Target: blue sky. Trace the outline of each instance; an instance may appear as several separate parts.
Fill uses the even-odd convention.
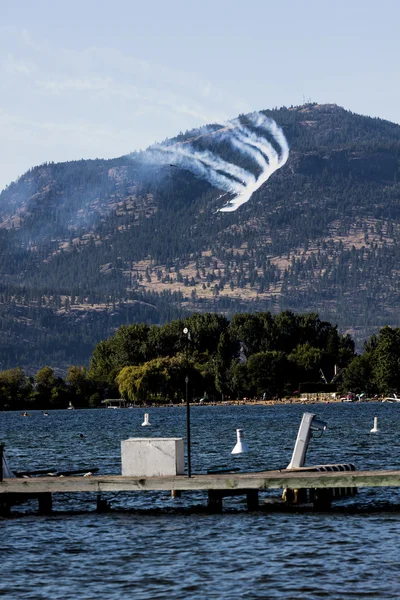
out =
[[[367,0],[309,0],[302,2],[295,0],[250,0],[239,2],[235,0],[165,1],[86,0],[62,2],[43,0],[0,0],[0,142],[2,150],[0,165],[0,190],[37,163],[85,158],[116,157],[208,122],[226,120],[240,113],[286,105],[298,105],[310,100],[322,103],[336,103],[354,112],[383,118],[400,123],[399,86],[400,2],[383,0],[378,3]]]

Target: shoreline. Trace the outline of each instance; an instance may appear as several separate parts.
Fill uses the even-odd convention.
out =
[[[357,401],[343,401],[339,399],[332,399],[328,400],[318,399],[303,399],[294,397],[277,400],[230,400],[226,401],[201,403],[197,402],[190,402],[188,406],[195,407],[218,406],[269,406],[295,404],[296,405],[308,405],[321,404],[325,405],[332,404],[355,404],[378,403],[382,403],[384,398],[370,398]],[[153,403],[136,405],[131,407],[120,407],[123,408],[161,408],[186,407],[186,401],[179,404]],[[119,407],[108,407],[111,408],[121,408]]]
[[[189,407],[202,407],[215,406],[219,407],[240,406],[268,406],[291,405],[309,405],[352,404],[385,403],[384,397],[376,398],[369,398],[356,401],[343,401],[339,399],[332,399],[328,400],[318,399],[303,399],[293,397],[277,400],[234,400],[215,402],[190,402]],[[111,409],[115,410],[124,409],[138,409],[145,410],[153,408],[186,408],[186,402],[171,404],[173,403],[169,403],[158,402],[146,404],[137,404],[129,406],[76,407],[72,410],[92,410]],[[0,412],[20,412],[22,416],[29,416],[33,413],[45,413],[69,410],[68,408],[51,408],[43,409],[35,408],[26,410],[22,409],[1,410]]]

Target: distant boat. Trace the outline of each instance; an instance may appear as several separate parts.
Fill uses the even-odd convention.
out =
[[[341,402],[353,402],[356,400],[356,396],[352,393],[350,392],[345,396],[340,398]]]
[[[122,398],[112,399],[106,398],[108,399],[102,400],[102,404],[105,404],[107,408],[111,408],[113,409],[125,407],[127,406],[126,400]]]
[[[400,397],[397,396],[395,392],[392,397],[390,397],[384,398],[382,402],[394,403],[395,402],[400,402]]]
[[[73,410],[76,408],[71,404],[73,403],[69,402],[69,406],[66,408],[69,410]]]

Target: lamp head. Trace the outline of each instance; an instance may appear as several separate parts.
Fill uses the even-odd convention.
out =
[[[326,430],[327,428],[327,423],[321,420],[314,418],[311,422],[310,429],[314,431],[320,431],[322,432]]]

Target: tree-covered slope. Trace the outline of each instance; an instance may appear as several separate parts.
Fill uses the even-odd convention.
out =
[[[109,336],[118,325],[135,321],[162,323],[187,311],[244,311],[292,309],[301,312],[314,311],[361,340],[386,323],[398,327],[400,212],[400,126],[385,121],[356,115],[334,105],[311,105],[265,111],[283,130],[290,146],[289,160],[235,212],[221,214],[221,191],[183,168],[150,161],[144,152],[116,159],[47,164],[32,169],[0,194],[0,322],[3,334],[0,344],[0,360],[4,366],[39,366],[49,363],[57,366],[86,361],[96,342]],[[212,151],[247,168],[246,158],[215,137],[212,126],[165,141],[165,145],[190,142],[202,151]]]

